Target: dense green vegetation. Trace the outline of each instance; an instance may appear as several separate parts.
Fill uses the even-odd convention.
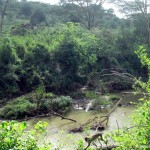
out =
[[[114,76],[101,76],[101,72],[104,71],[103,74],[109,74],[111,69],[117,71],[131,74],[137,77],[141,76],[145,81],[147,76],[147,68],[141,68],[141,64],[134,51],[138,45],[143,44],[148,45],[147,38],[145,35],[145,28],[141,29],[141,25],[138,24],[141,18],[140,16],[133,16],[134,20],[126,19],[119,19],[114,15],[112,10],[105,11],[103,7],[98,5],[93,5],[89,2],[89,8],[86,10],[92,15],[94,15],[93,8],[96,9],[94,18],[95,22],[90,28],[86,28],[82,22],[86,22],[85,14],[78,10],[82,10],[81,6],[73,3],[62,3],[62,5],[52,5],[23,1],[19,2],[14,0],[8,3],[3,22],[3,35],[0,40],[0,72],[1,76],[0,83],[0,97],[3,98],[7,96],[9,98],[33,91],[42,82],[45,87],[47,92],[53,92],[56,94],[67,94],[85,85],[89,85],[91,87],[96,87],[103,92],[127,89],[131,88],[131,84],[128,82],[124,83],[123,78],[114,78]],[[81,19],[74,21],[72,17],[77,16]],[[52,23],[49,18],[55,18]]]
[[[118,18],[114,13],[113,9],[104,10],[103,1],[100,0],[96,1],[92,0],[88,1],[82,0],[60,0],[59,5],[53,5],[23,0],[0,0],[0,105],[0,119],[21,119],[46,114],[52,111],[62,114],[68,110],[71,106],[72,98],[76,99],[80,99],[84,98],[93,101],[95,106],[111,104],[113,100],[119,99],[116,95],[108,94],[122,90],[132,89],[133,83],[137,91],[141,88],[148,93],[150,92],[149,82],[150,82],[149,76],[150,64],[149,56],[150,42],[150,21],[149,4],[147,1],[137,0],[130,1],[124,0],[110,0],[109,2],[115,2],[123,13],[129,14],[124,18]],[[133,120],[133,127],[111,134],[111,137],[116,141],[118,146],[116,149],[149,149],[150,129],[149,118],[150,114],[149,109],[149,98],[144,99],[144,105],[139,106]],[[26,123],[8,122],[2,122],[0,125],[0,149],[4,150],[9,149],[46,150],[50,149],[50,145],[39,147],[35,134],[35,130],[30,132],[26,130]],[[39,123],[36,128],[43,131],[45,126]],[[84,149],[84,145],[81,140],[78,146],[80,150]],[[99,94],[106,94],[100,97]],[[87,88],[85,91],[82,87]]]
[[[150,75],[148,75],[148,81],[144,83],[139,80],[137,80],[138,89],[140,87],[146,91],[147,93],[148,91],[148,96],[141,99],[141,102],[142,100],[144,104],[140,104],[137,109],[134,115],[132,115],[131,126],[131,127],[123,129],[123,130],[116,131],[112,136],[115,141],[119,144],[119,147],[115,149],[118,149],[116,150],[129,149],[145,149],[145,150],[149,149],[150,143],[149,138],[150,140],[150,121],[149,123],[150,115],[150,111],[149,106],[150,108],[149,93],[149,89],[150,91],[149,85],[150,79]],[[150,59],[147,55],[146,49],[144,47],[140,47],[136,52],[141,60],[142,65],[144,66],[146,65],[149,69],[150,65]]]
[[[38,98],[37,94],[33,93],[34,94],[30,94],[19,97],[7,103],[7,105],[3,107],[0,111],[0,116],[1,118],[10,119],[21,119],[27,117],[25,118],[32,117],[38,115],[45,114],[49,112],[50,111],[55,111],[61,113],[66,111],[69,109],[71,102],[71,98],[66,96],[55,96],[50,93],[48,93],[44,94],[42,98],[38,99]]]
[[[3,150],[13,149],[18,150],[22,149],[33,150],[49,150],[51,149],[51,145],[48,143],[44,143],[44,140],[43,142],[44,146],[39,146],[38,143],[38,137],[40,137],[40,135],[44,134],[47,123],[43,123],[39,122],[36,126],[35,124],[35,129],[33,129],[30,131],[26,131],[27,125],[25,122],[21,123],[18,123],[13,121],[11,122],[4,122],[0,123],[0,134],[0,149]]]

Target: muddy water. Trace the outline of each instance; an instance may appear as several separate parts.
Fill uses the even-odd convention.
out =
[[[81,133],[71,134],[68,133],[68,129],[71,129],[79,125],[79,123],[84,123],[90,119],[92,119],[97,116],[98,117],[99,117],[106,114],[109,110],[104,109],[106,110],[102,110],[96,114],[95,113],[91,111],[87,112],[84,110],[73,110],[66,114],[66,117],[72,118],[78,121],[78,123],[72,123],[71,121],[65,120],[61,120],[61,118],[59,117],[52,117],[38,118],[27,121],[29,122],[29,127],[31,128],[39,121],[45,121],[48,123],[47,132],[48,133],[45,138],[46,140],[47,141],[53,143],[53,146],[59,145],[60,148],[62,144],[65,150],[73,150],[75,149],[75,145],[74,143],[80,139],[82,139],[86,136],[90,134],[91,135],[95,133],[95,131],[90,131]],[[108,127],[105,132],[119,128],[117,127],[121,128],[125,126],[129,126],[129,117],[133,112],[134,114],[135,106],[133,105],[127,105],[131,102],[137,102],[140,96],[139,95],[127,94],[126,95],[123,100],[124,104],[124,106],[120,107],[117,108],[111,115],[109,119],[108,126]]]

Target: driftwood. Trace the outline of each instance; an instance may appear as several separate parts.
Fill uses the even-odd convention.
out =
[[[61,117],[62,121],[63,119],[68,120],[74,122],[78,122],[76,120],[69,118],[63,116],[58,113],[57,113],[53,111],[52,112],[51,111],[52,115],[56,116]]]
[[[88,120],[87,122],[83,124],[78,127],[71,129],[69,131],[74,133],[79,132],[83,132],[83,131],[86,126],[90,126],[90,129],[98,131],[98,130],[101,131],[105,129],[104,125],[101,124],[105,122],[106,122],[106,127],[108,123],[108,120],[111,114],[116,108],[120,103],[122,100],[124,95],[120,98],[121,99],[117,101],[117,102],[108,114],[104,116],[99,117],[101,118],[96,117],[93,119]],[[105,119],[102,119],[103,118]]]
[[[95,121],[95,120],[99,118],[97,117],[93,118],[95,119],[91,119],[89,120],[85,123],[81,125],[80,126],[69,130],[69,132],[77,133],[78,132],[83,132],[84,128]]]
[[[101,118],[106,118],[104,119],[99,123],[104,123],[102,122],[107,121],[106,124],[107,125],[108,124],[108,120],[112,112],[115,110],[122,100],[124,96],[124,94],[117,102],[108,114],[100,117]]]
[[[32,117],[26,117],[23,119],[17,121],[25,121],[36,118],[39,118],[51,116],[56,116],[61,117],[62,121],[63,119],[68,120],[74,122],[78,122],[76,120],[69,118],[65,117],[62,115],[61,115],[58,113],[51,110],[51,111],[46,114],[39,115]]]

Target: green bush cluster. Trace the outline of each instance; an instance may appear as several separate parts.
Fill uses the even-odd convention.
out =
[[[93,102],[94,107],[95,106],[104,105],[108,105],[112,104],[112,103],[109,97],[107,96],[101,96],[97,99],[94,99]]]
[[[43,133],[47,125],[48,124],[39,122],[35,127],[35,129],[30,130],[32,131],[28,131],[26,130],[27,126],[27,123],[25,122],[19,123],[12,121],[8,122],[4,121],[0,123],[0,150],[49,150],[51,149],[51,145],[49,143],[45,143],[45,145],[43,140],[43,146],[39,146],[38,143],[37,137],[43,136],[42,132]]]
[[[96,107],[102,105],[108,105],[112,104],[111,99],[111,97],[109,96],[105,96],[101,95],[98,93],[94,91],[85,91],[84,94],[85,92],[85,97],[90,100],[92,100],[93,106]]]
[[[68,96],[58,96],[60,97],[56,97],[52,99],[47,99],[42,105],[43,108],[40,108],[45,110],[52,109],[54,111],[59,111],[57,112],[65,110],[70,107],[70,106],[72,99]]]
[[[131,123],[131,127],[122,129],[118,131],[117,131],[111,135],[113,139],[118,145],[119,146],[115,149],[117,150],[134,149],[139,149],[148,150],[150,146],[150,121],[149,123],[150,117],[150,108],[149,110],[150,105],[150,101],[148,100],[144,100],[145,102],[141,106],[140,105],[133,116],[132,114],[132,119],[130,125]]]
[[[40,100],[36,99],[36,93],[31,93],[33,94],[27,94],[29,95],[19,97],[7,103],[0,111],[0,116],[1,118],[10,119],[21,119],[27,117],[34,116],[38,114],[47,113],[51,110],[58,112],[64,111],[68,109],[67,108],[69,109],[71,102],[72,99],[68,96],[55,96],[51,93],[46,93],[45,92],[44,97],[43,96]],[[38,101],[41,104],[39,105],[38,106]]]
[[[0,116],[1,118],[12,119],[19,119],[24,117],[30,115],[30,113],[36,109],[36,104],[31,102],[31,101],[24,96],[20,97],[7,103],[6,106],[3,107],[0,111]]]

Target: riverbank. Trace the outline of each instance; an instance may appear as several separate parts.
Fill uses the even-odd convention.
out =
[[[96,113],[93,110],[91,111],[86,112],[85,110],[72,110],[65,115],[65,117],[72,118],[73,118],[79,122],[75,123],[67,120],[61,120],[61,118],[57,117],[50,117],[38,118],[32,119],[28,121],[29,125],[29,129],[32,129],[37,122],[40,121],[48,122],[48,126],[46,130],[48,134],[46,135],[45,139],[49,142],[53,143],[54,147],[59,145],[63,145],[63,146],[62,150],[75,150],[77,145],[77,142],[81,140],[83,141],[84,145],[88,145],[87,144],[84,140],[85,137],[94,135],[97,132],[94,130],[89,130],[89,129],[88,125],[85,130],[83,132],[77,133],[69,133],[68,131],[73,128],[77,127],[79,124],[83,124],[89,120],[94,118],[96,117],[100,118],[102,116],[106,115],[110,109],[106,108],[108,109],[104,109]],[[115,111],[113,112],[109,118],[108,123],[106,130],[100,131],[104,134],[114,130],[119,128],[121,129],[122,128],[130,125],[130,120],[129,116],[134,113],[135,107],[134,105],[126,106],[125,105],[121,107],[117,107]],[[125,96],[123,101],[127,99],[131,96],[131,98],[134,98],[130,101],[136,101],[138,96],[135,96],[135,97],[130,94]]]
[[[63,145],[63,146],[62,150],[65,149],[63,150],[77,149],[74,147],[78,144],[74,144],[78,141],[82,140],[82,141],[85,145],[87,144],[84,140],[85,137],[90,136],[95,134],[97,132],[94,130],[90,130],[88,126],[87,126],[83,132],[77,133],[69,133],[68,131],[80,125],[85,123],[89,120],[91,120],[96,117],[100,118],[101,116],[105,116],[111,109],[109,106],[98,111],[90,110],[86,112],[83,108],[82,110],[70,108],[70,111],[65,114],[64,116],[68,118],[72,118],[78,122],[73,122],[69,120],[63,120],[59,117],[55,116],[33,118],[27,121],[28,125],[29,123],[28,129],[32,129],[36,123],[40,121],[49,123],[48,124],[48,126],[46,130],[47,131],[47,135],[43,138],[48,142],[54,143],[53,144],[53,146],[56,147],[59,145]],[[111,114],[109,118],[107,127],[102,131],[100,131],[104,134],[110,131],[117,129],[118,127],[121,128],[130,125],[129,116],[133,113],[135,109],[135,105],[125,105],[125,103],[137,103],[138,101],[139,95],[127,94],[126,94],[123,99],[122,103],[122,107],[117,107]],[[120,92],[118,95],[122,95]],[[104,122],[103,126],[106,123]],[[40,141],[39,139],[39,143],[40,145]]]
[[[24,95],[7,102],[1,109],[0,112],[0,118],[3,119],[16,119],[14,120],[20,119],[24,120],[23,119],[27,120],[28,118],[33,117],[39,116],[41,115],[50,113],[52,111],[62,114],[68,110],[71,104],[72,99],[68,96],[57,96],[52,93],[43,93],[42,97],[38,97],[40,96],[36,93],[29,93],[31,94]]]
[[[74,99],[69,96],[59,96],[55,95],[52,93],[47,93],[43,92],[42,94],[34,92],[19,97],[8,101],[4,103],[0,110],[0,118],[3,119],[17,119],[28,120],[29,118],[36,117],[42,117],[50,115],[54,115],[51,113],[53,112],[57,113],[61,115],[72,109],[70,108],[77,109],[82,109],[87,111],[91,110],[98,111],[103,111],[103,108],[110,108],[121,98],[122,94],[120,93],[107,94],[103,95],[100,93],[93,91],[86,90],[79,94],[81,95],[82,93],[82,99]],[[123,102],[121,102],[117,105],[122,106],[134,105],[136,103],[129,100],[131,99],[135,99],[130,96],[133,95],[129,93],[130,97],[127,96],[128,94],[126,96],[126,100]]]

